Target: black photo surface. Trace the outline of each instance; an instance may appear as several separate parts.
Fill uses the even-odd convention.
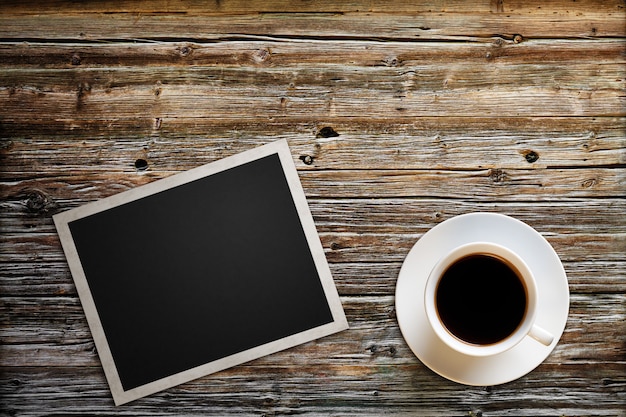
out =
[[[123,403],[197,377],[343,329],[347,326],[325,259],[320,260],[320,245],[307,208],[303,221],[303,194],[294,199],[294,168],[285,142],[278,142],[249,152],[250,158],[234,158],[232,164],[224,163],[208,175],[197,174],[168,184],[161,190],[156,186],[138,197],[124,198],[66,219],[55,219],[57,226],[66,226],[72,243],[66,250],[75,281],[84,279],[87,289],[81,299],[89,321],[106,372],[111,362],[107,376],[117,403]]]

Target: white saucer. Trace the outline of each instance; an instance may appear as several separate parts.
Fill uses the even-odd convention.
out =
[[[486,386],[502,384],[524,376],[542,363],[555,347],[564,330],[569,310],[569,290],[565,272],[558,256],[549,243],[535,230],[521,221],[501,214],[485,213],[472,213],[451,218],[434,227],[419,239],[406,257],[400,272],[396,289],[396,314],[401,331],[407,343],[416,356],[433,371],[450,380],[467,385]],[[535,276],[538,294],[536,323],[554,335],[554,342],[548,347],[528,337],[508,351],[491,357],[470,357],[452,350],[437,337],[428,322],[425,314],[423,297],[426,280],[430,271],[441,256],[453,248],[477,240],[498,243],[516,252],[524,259]],[[468,308],[472,302],[468,299]]]

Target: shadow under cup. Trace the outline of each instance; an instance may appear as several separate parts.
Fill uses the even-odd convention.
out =
[[[534,324],[536,305],[536,286],[532,273],[523,260],[513,252],[502,246],[486,242],[474,242],[454,249],[438,261],[428,277],[425,294],[425,306],[428,319],[433,329],[440,339],[452,348],[462,353],[475,356],[485,356],[497,354],[507,350],[518,344],[525,336],[529,335],[547,346],[552,342],[552,336]]]

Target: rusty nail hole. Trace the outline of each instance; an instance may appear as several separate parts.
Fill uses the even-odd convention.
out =
[[[73,54],[71,58],[71,64],[76,66],[81,64],[81,57],[77,54]]]
[[[303,155],[298,158],[303,161],[303,163],[307,165],[311,165],[313,163],[314,159],[315,158],[309,155]]]
[[[532,163],[536,162],[539,158],[539,155],[534,151],[529,151],[524,155],[526,160],[528,163]]]
[[[181,48],[180,49],[180,55],[184,57],[189,55],[191,53],[191,49],[189,46],[185,46]]]
[[[521,43],[523,40],[523,39],[522,35],[519,34],[515,34],[513,38],[513,42],[517,44]]]
[[[140,159],[137,159],[134,164],[135,168],[139,171],[145,171],[148,167],[148,162],[144,159]]]
[[[327,126],[320,129],[317,135],[317,137],[329,138],[333,137],[337,137],[340,135],[331,127]]]

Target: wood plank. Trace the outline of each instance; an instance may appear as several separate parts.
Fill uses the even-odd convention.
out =
[[[546,89],[562,91],[586,89],[595,92],[618,90],[624,85],[623,72],[623,63],[603,64],[601,72],[597,62],[571,64],[565,69],[559,64],[508,64],[504,66],[482,62],[478,60],[457,65],[433,64],[399,68],[381,66],[369,67],[326,65],[305,65],[265,68],[212,66],[131,68],[81,69],[6,69],[1,73],[0,81],[13,101],[17,98],[26,97],[25,92],[38,94],[40,98],[48,94],[57,94],[60,98],[66,93],[76,94],[78,86],[82,83],[85,94],[93,95],[94,100],[105,100],[98,95],[105,93],[113,97],[141,93],[145,89],[150,90],[154,100],[156,87],[161,92],[155,97],[162,100],[186,92],[198,95],[209,90],[217,96],[224,94],[220,90],[225,87],[233,89],[233,95],[254,87],[261,96],[274,97],[277,93],[269,93],[270,86],[279,87],[282,93],[290,100],[307,97],[306,90],[344,90],[354,95],[356,100],[366,92],[362,89],[373,90],[382,96],[393,93],[408,98],[421,92],[492,89],[496,91],[502,89],[526,89],[541,85]]]
[[[558,248],[558,254],[565,257],[565,268],[568,275],[571,291],[587,293],[593,292],[606,293],[626,292],[626,266],[620,256],[626,248],[623,236],[626,232],[623,217],[626,202],[621,199],[591,201],[510,203],[462,202],[432,199],[378,199],[340,200],[310,199],[309,203],[318,229],[325,236],[324,241],[334,278],[342,294],[393,294],[401,263],[412,245],[424,233],[437,224],[453,216],[476,211],[504,213],[520,219],[536,229]],[[15,249],[10,257],[3,258],[0,293],[13,296],[55,295],[76,294],[66,263],[55,238],[55,230],[49,216],[58,210],[36,212],[30,211],[28,200],[10,202],[1,203],[0,223],[5,234],[4,246],[19,244],[23,249]],[[613,255],[609,261],[598,258],[598,252],[584,256],[584,250],[592,250],[598,244],[595,240],[603,241]],[[403,244],[402,249],[392,251],[378,247],[379,243],[395,239]],[[42,245],[54,245],[54,251],[45,257],[37,255],[43,251]],[[614,237],[612,243],[605,241],[609,235]],[[350,237],[358,232],[359,238]],[[579,247],[585,238],[587,243]]]
[[[598,73],[597,66],[571,66],[571,75],[563,75],[563,70],[548,66],[524,65],[508,67],[517,75],[513,83],[500,76],[501,67],[488,63],[471,66],[465,65],[409,70],[386,68],[327,67],[310,71],[303,69],[290,71],[279,68],[249,69],[237,68],[229,69],[219,68],[146,70],[147,79],[140,79],[139,83],[110,88],[114,80],[131,79],[141,70],[118,70],[93,73],[70,70],[72,83],[64,89],[59,75],[49,72],[52,77],[42,84],[43,79],[35,76],[27,86],[23,82],[23,71],[6,71],[5,88],[0,89],[0,111],[7,115],[2,118],[11,123],[45,122],[49,120],[91,118],[109,120],[131,117],[136,108],[152,118],[172,118],[180,115],[191,118],[254,118],[262,116],[269,120],[310,117],[357,117],[367,112],[372,118],[436,116],[447,113],[465,117],[566,116],[623,116],[626,100],[622,93],[624,78],[620,75],[621,65],[608,68],[605,76]],[[581,81],[597,75],[590,85]],[[183,82],[175,85],[170,76]]]
[[[325,250],[326,256],[330,262],[399,262],[404,260],[408,252],[421,235],[410,234],[372,233],[360,233],[356,230],[351,233],[330,233],[320,232],[320,237]],[[585,233],[578,234],[556,235],[547,236],[548,241],[559,255],[562,261],[569,262],[580,262],[586,260],[595,260],[607,262],[623,262],[626,245],[626,234],[620,233],[607,234]],[[57,233],[42,233],[40,234],[0,235],[0,245],[9,245],[13,248],[11,253],[0,252],[0,263],[16,262],[62,262],[65,258],[59,246]]]
[[[3,162],[0,166],[0,175],[4,178],[19,178],[45,167],[49,174],[68,169],[116,172],[129,170],[138,158],[146,160],[150,171],[190,169],[229,155],[280,139],[287,139],[298,170],[341,169],[419,169],[427,166],[436,169],[533,169],[567,167],[620,166],[626,163],[626,136],[624,132],[624,120],[524,120],[534,128],[523,130],[516,129],[517,121],[500,121],[504,126],[497,126],[487,120],[470,122],[460,118],[419,119],[407,124],[367,124],[354,121],[334,121],[328,124],[306,123],[295,125],[274,125],[269,133],[264,124],[214,126],[206,122],[198,126],[191,121],[159,119],[160,129],[135,127],[136,132],[119,127],[104,132],[106,121],[72,130],[69,121],[55,133],[49,133],[50,126],[37,133],[38,127],[19,125],[24,132],[13,132],[11,127],[5,125],[5,131],[10,130],[11,140],[6,139],[0,152]],[[323,138],[319,133],[324,128],[337,137]],[[88,137],[79,143],[74,137],[79,133]]]
[[[564,12],[485,14],[486,13],[427,12],[412,14],[358,13],[276,13],[233,15],[201,15],[197,14],[87,13],[74,14],[60,13],[29,14],[25,15],[7,13],[0,15],[0,39],[27,40],[69,40],[86,41],[135,40],[144,41],[173,39],[193,41],[204,41],[231,38],[268,37],[288,37],[336,39],[435,39],[456,40],[469,38],[484,39],[498,35],[512,39],[518,33],[524,38],[578,38],[623,37],[626,33],[624,12],[590,11],[584,14]]]
[[[436,225],[457,215],[473,212],[498,212],[512,216],[528,224],[544,235],[592,233],[603,234],[626,233],[626,225],[620,215],[626,211],[626,200],[618,198],[590,200],[575,200],[562,202],[552,201],[547,202],[537,201],[524,202],[454,201],[445,198],[437,199],[422,198],[418,199],[376,198],[344,199],[332,199],[316,198],[307,200],[318,230],[327,233],[349,233],[357,230],[361,233],[423,234]],[[50,215],[78,205],[92,200],[75,200],[63,208],[51,200],[46,202],[44,197],[34,193],[13,196],[0,203],[0,217],[3,233],[20,235],[56,232]]]
[[[3,281],[0,287],[0,293],[9,296],[54,296],[75,295],[76,291],[65,260],[60,258],[56,260],[36,259],[1,264]],[[331,259],[330,268],[336,284],[341,294],[350,295],[392,295],[395,291],[395,286],[403,259],[401,255],[386,261],[382,261],[370,258],[351,262],[341,262]],[[592,258],[576,261],[565,260],[564,265],[572,293],[626,293],[626,282],[622,279],[626,274],[626,265],[622,259],[606,260]]]
[[[407,365],[372,367],[358,363],[348,368],[327,366],[293,366],[289,364],[275,367],[247,365],[188,383],[123,406],[130,412],[149,415],[156,408],[162,413],[176,414],[201,412],[213,415],[271,415],[294,414],[309,416],[327,416],[340,411],[347,414],[372,415],[380,413],[393,416],[412,415],[519,415],[520,409],[524,414],[541,416],[568,415],[586,415],[591,408],[595,415],[622,415],[624,384],[620,364],[608,364],[602,369],[573,365],[546,365],[517,381],[496,387],[468,387],[446,381],[415,362]],[[49,413],[90,412],[102,415],[118,415],[120,409],[114,407],[101,371],[97,368],[0,368],[0,392],[17,416],[40,416],[42,404]],[[558,380],[567,390],[556,390],[553,383]],[[252,387],[255,394],[246,395]],[[35,395],[39,401],[28,400]]]
[[[80,302],[77,298],[61,297],[49,297],[26,298],[11,297],[0,299],[0,309],[4,312],[0,322],[0,335],[4,341],[1,347],[0,367],[44,366],[49,367],[78,366],[99,366],[99,362]],[[413,363],[415,358],[402,338],[395,316],[394,296],[368,296],[350,297],[342,296],[342,303],[350,325],[350,330],[277,354],[268,356],[255,361],[260,365],[280,366],[288,362],[296,366],[316,365],[323,366],[344,366],[348,368],[356,362],[395,365]],[[621,332],[616,332],[615,323],[623,323],[626,318],[626,296],[622,294],[572,294],[570,298],[570,310],[566,329],[556,349],[546,360],[545,364],[575,364],[580,366],[604,363],[622,362],[626,354],[626,336]]]
[[[426,166],[460,169],[492,168],[496,169],[623,165],[626,161],[626,118],[472,118],[442,117],[392,120],[383,124],[371,120],[338,118],[281,122],[175,118],[165,119],[146,118],[125,121],[59,120],[36,124],[8,123],[0,124],[0,130],[7,136],[0,140],[1,174],[3,178],[20,178],[26,173],[35,173],[45,166],[46,170],[67,169],[122,171],[132,168],[137,157],[146,159],[149,171],[187,169],[279,139],[287,139],[299,170],[334,169],[418,169]],[[324,129],[336,137],[323,137]],[[188,148],[189,153],[179,151]]]
[[[0,263],[1,274],[0,293],[6,296],[31,297],[76,296],[76,290],[65,260],[51,261],[34,260],[30,262]],[[331,262],[330,267],[333,278],[340,294],[348,296],[376,295],[393,295],[402,263],[401,261],[378,262],[367,262]],[[626,283],[623,278],[626,274],[626,262],[617,260],[609,261],[591,259],[564,263],[571,292],[585,294],[601,293],[605,294],[626,293]]]
[[[530,201],[538,202],[570,200],[580,198],[623,198],[623,189],[626,173],[623,169],[601,168],[578,169],[519,170],[483,169],[445,171],[441,170],[375,170],[301,171],[300,177],[307,198],[463,198],[469,201],[497,202]],[[126,172],[112,172],[108,174],[101,172],[84,171],[65,165],[64,170],[72,170],[72,175],[64,175],[57,172],[50,172],[33,179],[31,173],[22,173],[23,178],[14,178],[0,183],[0,196],[11,200],[44,199],[43,207],[38,210],[48,210],[47,204],[61,203],[60,208],[71,208],[62,200],[72,200],[76,203],[91,201],[118,193],[177,173],[170,171],[148,172],[135,172],[135,167],[128,167]],[[45,202],[47,198],[52,198],[54,202]]]
[[[320,0],[314,2],[303,0],[298,1],[288,0],[231,0],[210,2],[194,0],[182,0],[174,2],[166,0],[136,1],[128,0],[78,3],[59,0],[50,0],[42,4],[36,0],[5,0],[0,7],[2,11],[15,14],[24,14],[60,12],[69,14],[82,13],[169,13],[206,14],[250,14],[283,12],[312,13],[379,12],[405,14],[429,12],[498,13],[523,13],[539,15],[551,13],[561,14],[599,12],[620,14],[624,9],[623,0],[608,0],[600,2],[588,0],[574,2],[562,1],[547,2],[540,0],[514,0],[471,3],[463,0],[433,0],[416,2],[409,0],[397,0],[392,3],[384,0],[369,0],[369,2]]]
[[[332,64],[357,66],[405,68],[443,65],[449,65],[456,61],[484,63],[487,53],[491,53],[490,61],[500,64],[562,65],[554,70],[567,75],[565,64],[595,63],[600,71],[605,65],[623,63],[625,44],[621,39],[527,39],[520,43],[500,37],[494,36],[482,42],[404,41],[331,41],[307,39],[224,41],[211,42],[157,41],[148,43],[134,42],[11,42],[7,40],[0,42],[0,68],[10,68],[18,65],[20,69],[73,69],[84,72],[86,68],[100,68],[107,71],[117,67],[142,66],[166,66],[189,67],[193,65],[229,67],[237,66],[290,68]],[[509,71],[501,77],[506,79],[519,78],[513,71]],[[129,82],[120,78],[119,83]]]

